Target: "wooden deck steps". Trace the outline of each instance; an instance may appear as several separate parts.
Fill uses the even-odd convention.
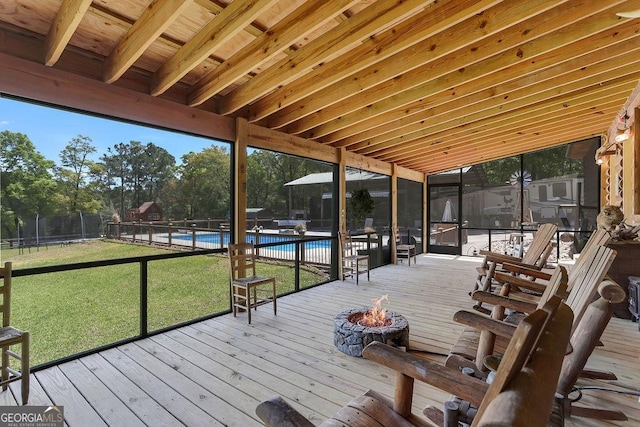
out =
[[[333,317],[345,309],[370,306],[372,299],[388,293],[390,302],[387,308],[406,317],[410,326],[410,348],[426,351],[420,355],[441,363],[455,342],[463,327],[453,322],[453,314],[460,309],[471,309],[472,302],[468,294],[481,258],[420,255],[416,265],[391,265],[371,270],[371,281],[362,280],[357,287],[354,280],[337,281],[278,299],[278,316],[268,307],[258,308],[248,326],[242,313],[235,319],[230,314],[103,352],[32,374],[30,405],[64,405],[67,426],[215,425],[260,426],[255,410],[258,402],[279,394],[315,423],[327,418],[352,399],[368,389],[375,389],[389,396],[393,395],[395,379],[391,370],[364,359],[350,357],[338,351],[333,344]],[[613,318],[602,338],[605,345],[596,349],[588,364],[591,368],[612,370],[620,379],[611,382],[612,388],[640,390],[640,334],[634,322]],[[606,402],[630,416],[627,422],[607,423],[575,418],[568,421],[567,426],[619,425],[624,426],[640,425],[640,406],[636,397],[591,390],[584,392],[583,404]],[[450,395],[422,384],[416,387],[414,410],[418,413],[428,404],[441,406]],[[0,393],[0,405],[16,405],[15,396],[19,396],[19,384],[13,383],[10,393]],[[579,385],[607,385],[604,381],[581,380]]]

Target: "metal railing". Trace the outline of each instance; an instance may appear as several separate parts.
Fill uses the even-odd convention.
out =
[[[221,315],[229,313],[231,309],[228,269],[226,256],[224,262],[224,273],[213,279],[218,281],[224,289],[219,290],[226,298],[226,308],[206,315],[201,315],[166,326],[150,327],[150,296],[156,303],[163,298],[171,299],[172,292],[168,290],[164,297],[150,294],[150,263],[169,263],[173,260],[226,254],[226,248],[216,248],[182,252],[95,261],[30,268],[17,269],[13,271],[15,294],[20,284],[20,278],[44,275],[45,279],[36,283],[31,282],[30,286],[56,286],[64,281],[70,287],[68,298],[88,299],[88,295],[71,295],[74,291],[73,280],[92,281],[91,269],[104,268],[113,268],[114,274],[128,266],[138,264],[137,281],[139,300],[119,303],[129,305],[130,312],[136,312],[134,305],[138,303],[138,319],[108,319],[104,328],[114,328],[125,320],[138,325],[135,331],[123,331],[124,338],[67,354],[54,360],[42,362],[32,368],[36,371],[91,354]],[[276,250],[291,252],[291,259],[285,262],[281,260],[273,265],[290,282],[278,287],[278,296],[285,295],[323,284],[337,277],[336,262],[332,263],[322,271],[308,267],[309,253],[316,244],[337,248],[337,237],[324,238],[308,238],[289,241],[262,243],[255,246],[263,253]],[[46,329],[46,334],[55,336],[65,321],[65,312],[61,309],[56,312],[56,307],[46,306],[45,312],[51,316],[44,320],[40,320]],[[118,293],[124,292],[123,285],[114,278],[110,283],[91,283],[96,293],[101,292],[105,294],[103,298],[118,298]],[[183,268],[161,281],[171,285],[179,286],[184,284],[181,277],[190,273]],[[317,282],[301,283],[301,272],[309,268],[313,269],[308,276],[321,278]],[[75,325],[76,329],[86,329],[87,334],[100,334],[100,330],[91,330],[88,320],[86,325]],[[61,279],[56,273],[64,273],[73,277],[70,284]],[[29,322],[22,319],[14,319],[25,329],[29,330]],[[32,346],[37,345],[38,335],[32,332]],[[134,273],[127,276],[129,281],[135,281]],[[102,302],[109,303],[106,299],[97,298],[98,304]],[[87,308],[87,317],[92,315],[91,308]],[[25,292],[20,298],[29,298],[29,294]],[[178,301],[166,301],[166,304],[181,303]],[[81,336],[69,338],[82,340]],[[155,279],[159,279],[156,271]],[[14,297],[14,305],[18,302]],[[338,253],[334,249],[331,253]],[[46,305],[46,301],[40,302]]]

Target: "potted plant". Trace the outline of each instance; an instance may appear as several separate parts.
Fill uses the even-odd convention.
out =
[[[364,219],[373,212],[375,206],[375,202],[369,192],[366,188],[360,188],[351,192],[351,197],[350,201],[351,207],[351,211],[353,215],[356,220],[356,226],[360,224],[360,223],[364,223]]]

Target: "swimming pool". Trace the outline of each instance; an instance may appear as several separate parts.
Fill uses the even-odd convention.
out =
[[[246,234],[246,242],[251,243],[264,244],[285,242],[298,240],[297,236],[260,233],[262,234]],[[220,233],[196,233],[196,241],[211,244],[215,246],[220,246]],[[331,240],[322,240],[320,241],[304,242],[305,250],[318,249],[331,249]],[[294,252],[296,248],[296,244],[292,243],[291,244],[281,245],[272,248],[275,249],[290,252]],[[178,240],[192,241],[192,234],[173,234],[171,238]],[[225,247],[230,242],[230,234],[225,232],[223,238]]]

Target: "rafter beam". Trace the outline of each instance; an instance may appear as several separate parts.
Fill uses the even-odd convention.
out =
[[[261,65],[286,49],[297,40],[301,40],[319,27],[330,21],[350,7],[359,2],[359,0],[336,0],[328,2],[324,0],[315,0],[307,2],[273,26],[269,31],[264,33],[244,48],[200,79],[192,88],[189,100],[189,105],[194,106],[202,103]]]
[[[487,97],[476,103],[470,102],[467,106],[455,108],[454,102],[444,104],[433,108],[438,110],[434,116],[428,117],[424,116],[422,120],[411,126],[398,126],[399,131],[388,132],[382,135],[351,146],[350,150],[366,155],[375,153],[382,154],[398,151],[398,144],[402,144],[403,149],[410,150],[415,146],[411,141],[441,132],[454,132],[457,127],[467,127],[476,121],[491,117],[508,116],[519,111],[534,111],[541,102],[581,91],[592,91],[609,90],[611,85],[622,79],[630,81],[637,77],[638,66],[640,59],[638,48],[625,55],[607,60],[589,67],[589,73],[585,73],[584,68],[566,74],[560,71],[565,67],[552,67],[558,72],[545,81],[541,79],[551,68],[536,74],[540,79],[540,83],[530,87],[525,82],[532,79],[526,77],[512,82],[514,90],[508,91],[498,88],[491,95],[483,91],[478,93]]]
[[[534,58],[572,43],[585,53],[593,48],[586,43],[574,43],[595,33],[620,25],[620,21],[608,10],[602,11],[603,5],[576,5],[571,3],[557,7],[557,13],[539,15],[515,27],[506,29],[474,45],[469,49],[461,49],[406,73],[398,78],[381,83],[327,108],[311,117],[292,124],[283,129],[288,133],[294,133],[307,138],[318,138],[353,125],[391,110],[400,108],[434,93],[442,92],[463,83],[483,78],[505,80],[502,70],[520,63],[530,67],[541,67],[540,60]],[[557,61],[548,54],[544,65],[550,66]],[[581,52],[572,52],[575,56]],[[430,76],[425,82],[425,76]],[[572,53],[566,52],[567,57]]]
[[[349,100],[351,105],[347,102],[329,109],[332,116],[345,111],[341,107],[353,109],[355,100],[360,105],[365,104],[354,111],[332,119],[327,123],[328,112],[323,111],[324,118],[315,117],[316,122],[327,122],[299,135],[306,138],[315,138],[325,135],[339,135],[343,138],[352,135],[357,124],[370,118],[378,117],[379,120],[384,120],[385,114],[406,110],[410,105],[421,104],[426,108],[432,105],[424,101],[435,96],[446,97],[446,92],[458,94],[463,85],[471,93],[492,87],[503,82],[507,82],[553,65],[635,36],[637,28],[631,23],[621,25],[609,9],[581,20],[573,20],[571,25],[562,28],[562,20],[569,17],[569,13],[557,15],[555,24],[545,29],[554,31],[512,47],[508,50],[486,58],[462,68],[457,68],[435,79],[409,86],[408,82],[386,82],[367,91],[358,97]],[[455,56],[442,58],[441,66],[456,60]],[[423,69],[422,73],[434,71],[430,63],[429,70]],[[375,102],[375,98],[385,97],[381,101]],[[323,137],[322,142],[334,142]],[[500,40],[501,33],[496,35],[496,41]],[[295,133],[287,126],[286,132]],[[413,80],[417,76],[412,76],[407,80]]]
[[[447,0],[431,4],[423,11],[387,30],[363,41],[361,45],[330,62],[318,67],[304,76],[272,92],[255,102],[249,109],[248,114],[249,120],[256,121],[269,116],[265,122],[270,128],[278,128],[290,123],[290,116],[299,118],[300,114],[297,102],[351,75],[386,59],[392,55],[404,50],[468,18],[478,14],[487,8],[499,2],[499,0],[467,0],[461,1]]]
[[[285,84],[309,72],[312,68],[345,52],[350,48],[384,28],[394,24],[417,10],[426,6],[425,1],[411,0],[378,0],[364,10],[354,15],[340,24],[334,29],[323,34],[276,64],[270,67],[224,97],[220,103],[220,114],[229,114],[234,112],[276,88],[280,85]]]
[[[186,8],[191,4],[191,0],[153,0],[106,59],[103,68],[103,80],[107,83],[111,83],[121,77],[143,53]]]
[[[275,4],[278,0],[245,0],[243,1],[234,1],[224,9],[208,24],[184,45],[154,73],[151,85],[151,94],[156,96],[164,92],[221,46],[245,28],[263,12]]]
[[[610,111],[615,111],[616,104],[619,108],[619,96],[603,100],[597,107],[589,105],[574,109],[571,114],[553,117],[549,115],[516,125],[510,128],[502,128],[490,134],[484,133],[476,135],[471,133],[465,138],[460,136],[451,140],[433,141],[425,156],[408,156],[397,163],[410,168],[427,160],[434,163],[461,160],[457,163],[464,163],[464,159],[470,156],[477,156],[480,161],[485,161],[484,153],[496,151],[504,153],[503,157],[514,154],[532,151],[538,148],[536,144],[538,140],[555,140],[556,144],[566,143],[569,137],[575,140],[577,135],[585,135],[585,124],[594,125],[599,129],[599,133],[603,132],[603,125]]]
[[[45,53],[44,64],[48,66],[52,66],[57,62],[82,19],[91,4],[92,0],[63,0],[52,26],[51,26],[45,42]]]

